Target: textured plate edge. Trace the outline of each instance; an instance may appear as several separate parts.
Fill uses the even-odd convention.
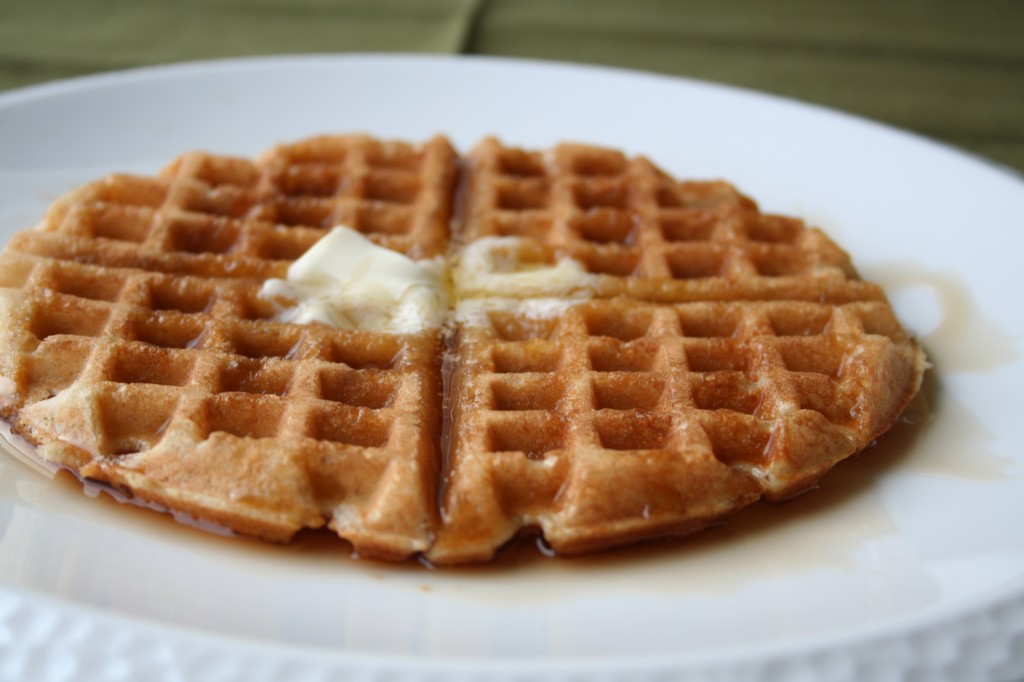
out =
[[[392,657],[312,651],[298,647],[204,634],[101,612],[0,586],[0,680],[47,680],[70,679],[109,680],[142,679],[158,682],[184,679],[234,681],[337,679],[398,682],[418,682],[422,680],[551,680],[574,679],[621,681],[641,679],[687,682],[785,682],[808,680],[823,682],[918,679],[939,682],[1017,681],[1024,678],[1024,580],[1018,580],[1009,598],[1002,589],[994,590],[983,603],[952,612],[932,622],[919,617],[915,627],[899,622],[851,641],[839,636],[817,646],[792,645],[784,652],[773,646],[745,655],[667,656],[599,660],[503,661]]]

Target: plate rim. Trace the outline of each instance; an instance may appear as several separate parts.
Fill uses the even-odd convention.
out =
[[[951,647],[966,658],[977,657],[985,664],[992,645],[979,640],[1001,636],[1009,643],[1024,638],[1024,573],[971,598],[903,615],[879,624],[851,628],[799,641],[738,646],[697,654],[657,654],[523,659],[336,651],[255,637],[194,629],[145,617],[105,611],[96,606],[80,604],[30,589],[19,589],[0,582],[0,623],[9,632],[0,649],[18,647],[17,639],[9,631],[26,630],[22,646],[38,646],[39,632],[69,630],[90,632],[84,639],[90,647],[124,647],[125,641],[105,642],[104,637],[112,630],[144,650],[167,646],[187,653],[183,658],[234,658],[236,673],[224,679],[247,679],[252,671],[269,662],[284,665],[304,665],[307,673],[371,670],[390,679],[427,680],[431,674],[473,675],[486,674],[489,680],[519,679],[524,674],[542,675],[539,679],[561,679],[560,674],[607,673],[614,679],[632,680],[636,674],[657,676],[668,671],[696,676],[682,679],[705,680],[753,679],[786,682],[790,675],[820,674],[853,658],[857,662],[845,675],[820,677],[831,680],[861,680],[858,669],[879,665],[890,671],[912,672],[937,647]],[[976,680],[971,669],[966,676],[952,679]],[[750,677],[752,671],[765,671]]]
[[[549,69],[586,72],[636,79],[646,79],[741,96],[750,96],[782,106],[805,110],[910,139],[999,175],[1005,179],[1019,182],[1024,191],[1024,172],[978,153],[915,130],[822,104],[745,86],[702,79],[690,76],[648,71],[629,67],[516,56],[413,52],[375,52],[357,51],[341,53],[316,52],[269,55],[259,54],[176,61],[100,71],[20,86],[0,91],[0,111],[11,105],[82,90],[162,78],[184,77],[215,71],[243,71],[308,63],[377,62],[394,64],[404,62],[446,64],[474,64],[481,67]]]

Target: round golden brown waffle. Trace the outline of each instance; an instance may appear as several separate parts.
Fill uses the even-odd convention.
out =
[[[698,529],[760,498],[781,499],[807,488],[838,461],[865,447],[894,421],[920,385],[924,356],[900,326],[879,287],[859,280],[845,253],[820,232],[793,219],[767,215],[725,183],[679,183],[647,161],[606,149],[564,144],[542,153],[515,149],[485,139],[463,161],[440,136],[419,146],[358,136],[327,136],[276,147],[255,161],[196,153],[182,156],[154,178],[112,175],[59,199],[36,228],[16,234],[0,258],[0,415],[46,459],[159,505],[269,540],[286,541],[302,528],[328,525],[361,555],[395,560],[419,554],[438,564],[486,560],[521,531],[539,529],[556,552],[573,553]],[[284,276],[289,265],[336,224],[350,225],[380,245],[419,259],[445,255],[454,275],[454,306],[445,328],[399,335],[280,322],[275,305],[258,295],[265,279]]]

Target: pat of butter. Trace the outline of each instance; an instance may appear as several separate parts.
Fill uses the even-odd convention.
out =
[[[580,262],[565,255],[552,262],[531,260],[528,241],[518,237],[488,237],[477,240],[466,247],[453,271],[453,282],[458,297],[489,296],[524,298],[539,296],[586,296],[595,284],[596,276],[587,272]]]
[[[417,262],[402,254],[378,246],[357,231],[345,226],[337,226],[290,266],[286,279],[270,279],[264,283],[260,296],[273,300],[284,300],[292,304],[279,315],[280,320],[299,324],[317,321],[340,328],[395,333],[413,333],[442,326],[449,304],[444,290],[442,258]]]

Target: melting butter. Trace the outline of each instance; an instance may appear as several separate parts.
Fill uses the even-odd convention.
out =
[[[596,276],[587,272],[580,262],[568,256],[552,257],[548,258],[549,254],[532,252],[528,240],[516,237],[488,237],[477,240],[466,247],[452,273],[455,290],[460,297],[493,296],[512,298],[543,296],[586,296],[596,282]]]
[[[561,316],[565,311],[581,302],[580,300],[570,300],[558,298],[540,298],[522,299],[492,297],[460,300],[455,308],[454,319],[458,323],[470,326],[488,326],[488,313],[502,311],[512,311],[519,317],[536,321],[547,320]]]
[[[340,328],[395,333],[414,333],[442,326],[448,309],[448,302],[443,280],[444,264],[441,258],[417,262],[400,253],[378,246],[357,231],[346,226],[337,226],[290,266],[285,279],[271,279],[264,283],[261,294],[264,298],[288,304],[278,317],[283,321],[303,324],[317,321]]]

